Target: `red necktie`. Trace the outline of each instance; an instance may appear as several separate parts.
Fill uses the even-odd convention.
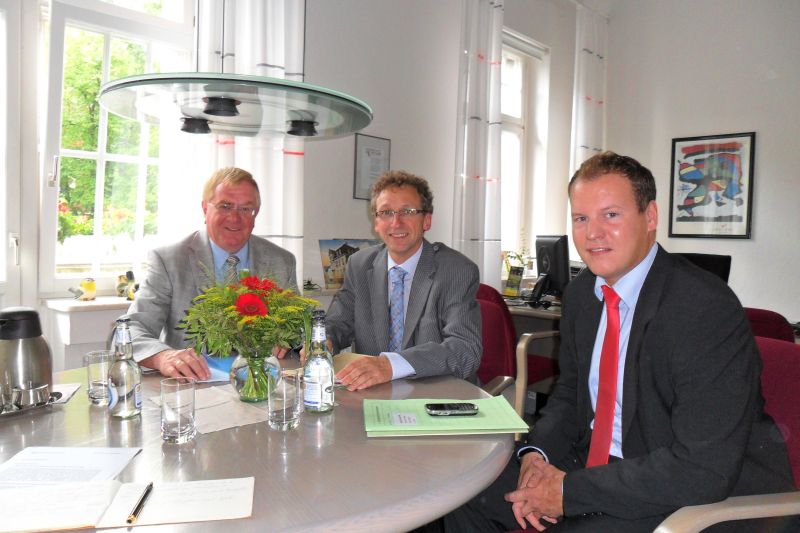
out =
[[[620,296],[610,287],[605,284],[602,288],[607,312],[607,321],[599,368],[599,384],[595,412],[594,425],[586,468],[607,464],[612,438],[617,385],[620,327],[619,308]]]

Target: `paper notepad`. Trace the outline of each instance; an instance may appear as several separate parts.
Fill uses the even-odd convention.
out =
[[[31,487],[0,491],[3,505],[0,509],[0,532],[53,530],[85,528],[130,527],[126,520],[145,489],[146,483],[122,483],[115,481],[108,481],[52,486]],[[149,525],[244,518],[251,516],[254,485],[254,477],[242,478],[154,484],[154,488],[134,525]]]
[[[431,399],[380,400],[364,399],[364,410],[365,426],[368,437],[487,434],[492,433],[519,433],[528,431],[528,426],[517,414],[503,396],[468,401],[477,405],[479,410],[475,416],[430,416],[425,409],[425,403],[440,403],[461,402],[465,400]]]

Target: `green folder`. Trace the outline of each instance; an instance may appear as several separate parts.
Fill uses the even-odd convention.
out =
[[[369,437],[425,436],[430,435],[461,435],[527,432],[528,426],[517,414],[503,396],[468,400],[478,406],[478,414],[471,416],[431,416],[425,410],[426,403],[443,403],[462,402],[466,400],[438,399],[373,400],[369,399],[364,400],[364,407],[365,428]]]

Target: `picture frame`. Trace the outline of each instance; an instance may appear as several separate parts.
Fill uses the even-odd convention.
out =
[[[390,169],[390,157],[391,143],[390,139],[355,133],[355,161],[354,176],[353,199],[370,200],[370,188],[381,174]]]
[[[678,138],[672,138],[670,194],[669,237],[708,238],[730,238],[749,239],[751,234],[755,148],[756,132],[744,132],[728,134]]]
[[[338,290],[342,285],[344,278],[347,263],[351,255],[362,249],[379,244],[381,240],[369,238],[331,238],[329,239],[319,239],[320,255],[323,273],[324,284],[326,290]]]

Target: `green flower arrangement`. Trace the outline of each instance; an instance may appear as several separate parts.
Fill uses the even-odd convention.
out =
[[[197,353],[205,352],[212,356],[226,356],[237,354],[246,359],[250,372],[239,393],[242,399],[248,401],[260,401],[265,399],[271,387],[269,377],[263,368],[265,358],[271,355],[273,347],[290,348],[306,340],[303,336],[304,331],[308,332],[313,309],[320,304],[315,300],[303,297],[290,290],[284,290],[268,278],[262,278],[245,273],[237,284],[211,286],[193,299],[193,303],[179,326],[185,330],[185,338],[193,344]]]

